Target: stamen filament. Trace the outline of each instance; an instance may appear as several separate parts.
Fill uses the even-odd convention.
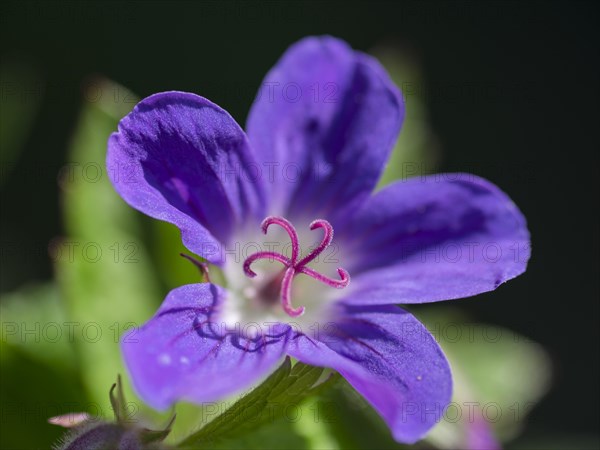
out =
[[[181,256],[191,262],[200,270],[204,277],[206,281],[206,282],[210,283],[211,282],[209,274],[208,266],[209,265],[196,259],[184,253],[180,253],[180,257]]]

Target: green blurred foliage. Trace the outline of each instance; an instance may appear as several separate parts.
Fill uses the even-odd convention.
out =
[[[152,251],[154,260],[155,260],[158,274],[162,282],[171,289],[175,287],[202,281],[202,277],[197,267],[192,264],[192,263],[179,255],[183,253],[190,255],[192,254],[183,246],[179,230],[173,225],[165,222],[157,221],[153,221],[151,225],[153,246]]]
[[[60,292],[54,284],[29,286],[9,295],[4,296],[0,305],[0,312],[4,326],[3,331],[2,345],[10,348],[49,366],[53,365],[71,374],[76,374],[77,368],[73,342],[68,333],[64,333],[63,324],[68,320],[61,301]],[[7,357],[4,352],[1,357]]]
[[[450,307],[431,306],[413,311],[432,333],[440,344],[452,367],[454,385],[452,402],[457,406],[448,410],[443,419],[428,436],[427,440],[439,448],[449,449],[465,447],[468,435],[479,422],[486,422],[492,435],[500,442],[507,442],[515,438],[521,430],[525,420],[536,404],[549,388],[552,370],[549,358],[541,346],[525,337],[505,328],[475,322],[462,314],[458,309]]]
[[[327,432],[330,442],[335,442],[335,446],[330,448],[350,449],[354,450],[363,449],[401,449],[410,448],[394,441],[386,424],[367,402],[344,379],[340,379],[338,383],[320,397],[309,403],[307,407],[315,422],[323,424],[322,429]],[[316,446],[311,448],[317,449],[324,447]]]
[[[118,350],[119,337],[127,329],[139,325],[151,316],[161,300],[152,264],[141,236],[137,213],[125,204],[115,192],[108,178],[106,170],[117,170],[121,168],[105,168],[106,146],[109,135],[116,130],[117,122],[135,105],[135,98],[123,88],[107,81],[99,80],[87,85],[94,90],[84,93],[86,99],[70,147],[69,156],[72,169],[62,173],[60,179],[63,195],[64,224],[67,236],[54,244],[57,276],[69,319],[81,325],[81,333],[76,334],[75,342],[85,387],[91,400],[97,403],[104,416],[109,417],[110,406],[105,392],[117,374],[126,372]]]
[[[2,432],[0,432],[0,449],[14,449],[47,448],[63,431],[47,423],[49,417],[66,413],[89,406],[78,371],[73,343],[63,324],[68,321],[63,308],[59,292],[55,285],[29,286],[15,293],[3,296],[0,305],[0,315],[2,323],[2,338],[0,342],[0,387]]]

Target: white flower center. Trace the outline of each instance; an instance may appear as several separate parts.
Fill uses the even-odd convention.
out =
[[[265,234],[251,233],[244,239],[229,245],[225,250],[225,263],[223,270],[228,292],[219,319],[227,330],[236,331],[248,337],[268,333],[275,323],[288,323],[296,330],[307,334],[313,333],[330,321],[330,306],[342,295],[341,289],[349,283],[347,272],[339,268],[339,250],[336,245],[331,245],[333,230],[327,221],[314,221],[308,226],[300,228],[299,234],[286,219],[270,216],[262,223]]]

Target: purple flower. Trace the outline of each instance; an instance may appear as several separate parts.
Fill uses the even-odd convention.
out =
[[[123,340],[122,347],[129,373],[140,396],[155,408],[164,409],[180,399],[193,402],[211,401],[250,386],[272,371],[286,354],[306,363],[335,369],[378,410],[399,442],[416,442],[433,426],[451,399],[452,383],[449,365],[433,337],[411,314],[397,306],[465,297],[492,290],[525,270],[529,254],[529,236],[523,216],[509,198],[495,186],[472,175],[456,174],[413,178],[372,193],[399,132],[404,115],[403,99],[378,62],[331,37],[308,38],[293,45],[267,76],[249,114],[246,134],[227,112],[199,95],[180,92],[159,93],[143,100],[123,119],[109,141],[107,162],[115,189],[131,206],[152,217],[177,225],[186,248],[210,262],[210,275],[225,282],[188,285],[172,290],[154,317]]]

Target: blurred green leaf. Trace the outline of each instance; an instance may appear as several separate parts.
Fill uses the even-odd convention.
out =
[[[152,233],[153,243],[152,252],[159,270],[158,271],[163,282],[170,287],[175,287],[193,283],[197,283],[202,281],[202,277],[197,267],[179,255],[182,253],[190,254],[189,250],[184,247],[181,238],[180,232],[177,227],[171,224],[157,220],[152,222]]]
[[[298,412],[291,422],[297,434],[303,438],[305,442],[305,448],[319,450],[334,450],[342,448],[331,431],[329,417],[319,406],[322,400],[322,396],[327,394],[331,389],[325,389],[322,395],[312,396],[301,403],[300,408]],[[332,390],[339,382],[339,376],[336,377],[331,384]]]
[[[69,236],[53,243],[49,252],[56,262],[57,276],[68,307],[69,319],[77,324],[76,343],[85,386],[105,417],[112,417],[106,391],[118,373],[126,373],[121,360],[118,341],[122,333],[148,319],[155,310],[162,296],[156,284],[154,270],[142,239],[138,216],[115,192],[107,176],[105,162],[108,136],[115,130],[121,117],[129,111],[136,101],[135,97],[124,88],[106,80],[97,80],[88,84],[93,91],[85,93],[85,101],[69,152],[70,162],[59,175],[63,193],[65,227]]]
[[[78,410],[87,410],[94,415],[94,406],[86,399],[77,370],[72,339],[69,330],[69,321],[63,309],[58,289],[52,284],[26,287],[17,292],[2,296],[0,307],[2,338],[0,344],[0,397],[2,401],[2,431],[0,435],[0,448],[21,449],[48,448],[49,443],[56,440],[62,430],[46,422],[50,417]]]
[[[2,346],[7,345],[16,348],[32,359],[75,373],[76,367],[73,339],[67,324],[68,318],[65,312],[58,289],[53,283],[34,286],[27,286],[20,290],[7,295],[3,295],[0,304],[0,314],[2,325]]]
[[[256,432],[264,427],[270,427],[273,432],[279,428],[284,427],[287,434],[299,435],[290,428],[290,414],[301,414],[301,402],[315,393],[320,392],[324,385],[328,385],[330,379],[319,385],[315,385],[322,375],[324,369],[297,363],[292,367],[290,358],[288,356],[282,365],[260,385],[198,431],[181,442],[178,448],[194,448],[205,445],[222,445],[226,448],[243,448],[243,442],[254,442]]]
[[[279,418],[256,429],[250,430],[246,434],[240,435],[234,438],[221,440],[211,444],[207,448],[214,450],[253,450],[257,449],[266,450],[272,450],[291,449],[298,450],[311,448],[305,438],[297,432],[293,422],[283,418]]]
[[[401,131],[390,158],[378,185],[378,189],[396,180],[419,175],[425,175],[435,171],[439,158],[440,150],[440,144],[433,131],[429,122],[427,107],[423,94],[426,90],[420,67],[416,59],[405,49],[400,46],[385,45],[375,48],[371,53],[378,58],[390,75],[393,81],[401,90],[405,101],[406,113]]]
[[[510,330],[496,326],[474,323],[455,310],[448,308],[430,308],[417,312],[419,318],[435,336],[448,358],[452,367],[454,382],[453,408],[448,410],[443,419],[426,438],[440,448],[465,447],[468,434],[483,423],[487,423],[498,439],[503,442],[513,439],[521,429],[524,420],[538,401],[548,391],[551,375],[551,366],[548,357],[541,346]]]
[[[408,446],[397,443],[393,438],[387,425],[366,400],[352,387],[344,379],[340,379],[334,387],[315,400],[309,407],[315,425],[320,425],[320,437],[330,443],[336,442],[337,448],[353,450],[382,449],[398,450],[410,448]],[[324,448],[317,446],[311,448]]]

